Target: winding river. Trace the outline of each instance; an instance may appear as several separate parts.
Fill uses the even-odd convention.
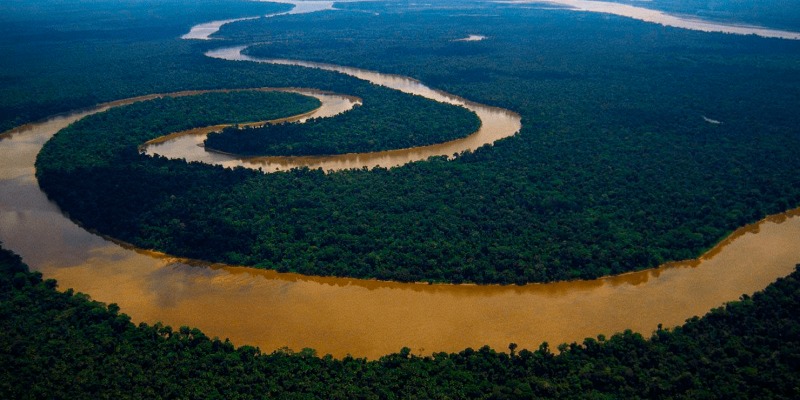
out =
[[[321,354],[365,356],[372,359],[407,346],[417,353],[460,350],[488,345],[502,350],[512,341],[524,348],[535,348],[544,340],[553,346],[601,334],[609,335],[627,328],[647,334],[660,323],[671,327],[745,293],[757,292],[779,277],[789,274],[800,259],[800,208],[738,230],[698,260],[669,264],[655,269],[589,281],[575,281],[521,286],[429,285],[304,276],[182,259],[126,246],[88,232],[71,221],[40,190],[34,174],[34,159],[44,143],[56,132],[84,116],[153,96],[119,101],[29,124],[0,135],[0,240],[46,277],[58,280],[61,289],[73,288],[103,302],[116,303],[136,322],[161,322],[177,327],[183,325],[198,327],[212,337],[229,338],[237,345],[252,344],[268,352],[285,346],[293,349],[314,348]],[[380,81],[420,84],[410,79],[365,71]],[[238,47],[211,54],[242,58]],[[422,149],[408,149],[399,160],[411,158]],[[515,114],[494,110],[505,119]],[[450,101],[464,101],[437,91]],[[484,128],[493,125],[481,116]],[[185,92],[171,95],[191,95],[199,92]],[[280,168],[282,163],[267,164]]]
[[[433,145],[408,149],[385,151],[370,153],[358,153],[330,156],[302,157],[240,157],[207,151],[196,145],[204,140],[204,135],[200,132],[196,135],[145,147],[146,153],[159,155],[170,158],[198,161],[226,166],[239,166],[271,172],[306,166],[316,169],[321,168],[325,171],[367,167],[371,169],[377,166],[392,167],[441,155],[449,156],[469,150],[474,150],[482,146],[517,133],[521,127],[520,115],[507,110],[478,104],[438,90],[433,89],[414,79],[406,77],[386,74],[355,68],[303,61],[276,59],[263,59],[251,57],[240,53],[247,46],[237,46],[208,51],[207,56],[231,61],[252,62],[300,66],[338,72],[410,94],[418,95],[440,102],[462,106],[476,113],[482,122],[478,131],[464,138]]]
[[[671,14],[656,10],[624,4],[603,1],[585,0],[507,0],[500,3],[521,4],[540,4],[545,3],[563,6],[570,10],[617,15],[651,23],[672,27],[707,32],[714,32],[743,35],[755,35],[767,38],[775,38],[795,40],[800,40],[800,33],[790,31],[771,29],[757,26],[734,24],[729,24],[693,18],[689,18]]]
[[[209,133],[219,131],[228,125],[217,125],[219,126],[204,127],[176,133],[152,140],[144,144],[141,149],[144,153],[149,155],[158,154],[165,157],[183,159],[189,162],[196,161],[228,167],[242,166],[247,168],[258,169],[265,167],[264,172],[271,172],[304,165],[298,160],[307,159],[316,159],[311,157],[248,157],[242,158],[220,152],[208,151],[202,146],[205,139]],[[350,110],[356,105],[360,105],[363,100],[350,96],[324,92],[311,89],[290,88],[282,89],[272,89],[262,88],[254,90],[278,90],[306,95],[317,98],[322,103],[319,108],[308,113],[273,121],[269,121],[237,125],[244,126],[253,126],[262,125],[267,122],[273,123],[280,122],[303,122],[311,118],[326,118]]]
[[[301,14],[326,10],[334,10],[334,1],[311,1],[279,0],[270,0],[270,2],[288,4],[293,5],[289,11],[264,15],[263,17],[268,18],[283,15]],[[180,38],[184,39],[211,40],[211,35],[217,32],[224,25],[231,23],[261,18],[261,16],[248,17],[232,19],[213,21],[197,25],[191,28],[189,32]]]
[[[617,15],[651,23],[672,27],[707,32],[716,32],[743,35],[755,35],[768,38],[777,38],[793,40],[800,40],[800,32],[772,29],[758,26],[717,22],[671,14],[662,11],[607,1],[583,0],[499,0],[493,2],[522,5],[527,4],[549,4],[564,7],[569,10]],[[295,8],[286,12],[267,15],[264,17],[270,17],[287,14],[294,14],[307,13],[325,10],[335,10],[334,3],[349,2],[355,0],[329,1],[268,0],[279,3],[292,4]],[[181,38],[207,40],[225,24],[239,21],[261,18],[257,16],[253,17],[214,21],[195,26]],[[467,40],[473,37],[478,35],[470,35]]]

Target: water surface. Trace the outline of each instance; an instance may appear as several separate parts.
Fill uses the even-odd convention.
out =
[[[269,2],[289,4],[293,5],[292,9],[288,11],[264,15],[265,18],[273,17],[283,15],[300,14],[328,10],[333,10],[334,1],[304,1],[282,0],[269,0]],[[231,23],[261,18],[261,16],[248,17],[232,19],[213,21],[193,26],[188,33],[180,37],[183,39],[210,40],[212,35],[220,30],[221,26]]]
[[[210,132],[219,132],[230,124],[198,128],[169,135],[150,141],[141,147],[142,152],[151,155],[155,154],[174,159],[183,159],[188,162],[197,161],[229,167],[242,166],[255,169],[263,168],[263,163],[257,158],[239,157],[205,149],[202,144]],[[304,122],[311,118],[321,118],[330,117],[348,111],[363,101],[356,97],[325,92],[311,89],[293,88],[274,89],[262,88],[261,90],[277,90],[301,94],[317,98],[321,103],[320,107],[308,113],[272,121],[265,121],[238,125],[242,127],[263,125],[267,123],[290,122]]]
[[[609,14],[627,17],[643,21],[667,26],[706,32],[717,32],[744,35],[755,35],[768,38],[777,38],[795,40],[800,40],[800,32],[796,32],[766,28],[758,26],[738,24],[729,24],[689,17],[670,14],[661,11],[625,4],[602,1],[584,0],[502,0],[497,3],[524,4],[553,4],[566,7],[571,10]],[[295,6],[290,11],[266,15],[263,17],[270,17],[289,14],[298,14],[337,9],[333,7],[334,1],[306,1],[284,0],[268,0],[274,2],[289,4]],[[225,24],[260,18],[260,16],[214,21],[197,25],[191,28],[190,32],[181,37],[185,39],[194,39],[207,40]],[[467,41],[484,39],[470,39],[481,35],[468,35]],[[536,7],[540,9],[552,9],[545,7]],[[562,8],[551,8],[557,10]]]
[[[499,2],[504,3],[520,4],[535,3],[555,4],[565,6],[572,10],[610,14],[627,17],[643,21],[667,26],[706,32],[717,32],[744,35],[757,35],[762,37],[800,40],[800,33],[788,31],[771,29],[762,27],[745,25],[729,24],[668,14],[664,12],[625,4],[600,1],[584,0],[513,0]]]
[[[0,237],[5,247],[18,253],[35,270],[59,281],[60,289],[74,288],[100,301],[118,303],[134,322],[163,322],[174,327],[187,325],[199,328],[212,337],[229,338],[238,345],[249,344],[268,352],[285,346],[298,350],[308,346],[340,358],[347,354],[375,358],[407,346],[422,354],[488,345],[503,350],[512,341],[524,348],[535,348],[544,340],[554,345],[600,334],[608,335],[630,328],[648,335],[660,322],[671,327],[742,295],[761,290],[777,278],[789,274],[800,259],[800,209],[739,230],[699,261],[670,264],[657,269],[594,280],[520,286],[430,285],[312,277],[192,261],[123,246],[88,232],[71,221],[40,191],[34,175],[34,157],[51,135],[83,116],[102,110],[106,106],[20,127],[0,137],[0,218]]]
[[[174,146],[169,149],[159,148],[158,154],[170,158],[178,159],[182,158],[228,166],[236,165],[271,172],[306,166],[314,169],[321,168],[325,171],[331,171],[356,168],[393,167],[416,161],[425,160],[433,156],[446,156],[451,157],[455,154],[476,149],[487,144],[491,144],[500,139],[514,135],[521,129],[521,120],[519,115],[509,110],[474,103],[448,93],[433,89],[412,78],[349,67],[320,63],[293,60],[256,58],[240,53],[246,46],[237,46],[212,50],[205,54],[210,57],[233,61],[291,65],[335,71],[403,92],[422,96],[435,101],[464,107],[476,113],[482,123],[478,131],[464,138],[434,145],[405,149],[366,153],[356,153],[328,156],[296,157],[242,157],[206,151],[198,152],[191,142],[182,147]]]

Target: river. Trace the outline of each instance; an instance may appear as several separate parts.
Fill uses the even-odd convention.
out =
[[[220,125],[193,129],[189,131],[179,132],[149,141],[140,148],[144,153],[149,155],[158,154],[165,157],[183,159],[189,162],[196,161],[228,167],[242,166],[247,168],[256,169],[265,168],[263,172],[272,172],[293,167],[300,166],[297,157],[240,157],[212,151],[206,151],[202,144],[209,133],[219,131],[230,125]],[[301,115],[268,122],[304,122],[311,118],[323,118],[333,116],[351,109],[356,105],[360,105],[363,100],[350,96],[324,92],[318,90],[297,88],[273,89],[262,88],[257,90],[280,90],[314,97],[321,101],[321,106],[317,109]],[[250,124],[237,124],[241,126],[252,126],[263,125],[264,121]]]
[[[433,156],[448,156],[477,148],[515,134],[521,129],[521,120],[518,114],[504,109],[478,104],[438,90],[433,89],[414,79],[355,68],[310,62],[292,60],[255,58],[240,53],[247,46],[236,46],[209,51],[206,56],[232,61],[268,63],[272,64],[295,65],[338,72],[407,93],[421,96],[444,103],[463,106],[477,114],[481,121],[479,130],[464,138],[433,145],[408,149],[394,150],[369,153],[357,153],[329,156],[299,157],[240,157],[208,151],[197,146],[204,138],[201,131],[196,135],[145,147],[147,154],[158,154],[165,157],[190,161],[198,161],[231,167],[238,166],[270,172],[280,171],[303,166],[327,171],[356,168],[392,167],[427,159]]]
[[[457,351],[486,344],[501,350],[513,341],[524,348],[535,348],[544,340],[554,345],[600,334],[610,335],[627,328],[648,334],[660,323],[671,327],[739,296],[760,290],[777,278],[789,274],[800,259],[800,209],[742,228],[699,260],[666,265],[661,268],[594,280],[518,286],[430,285],[312,277],[192,261],[123,246],[82,229],[61,213],[39,188],[34,175],[34,160],[42,145],[59,129],[106,106],[16,128],[0,136],[0,234],[5,247],[19,253],[25,262],[48,278],[58,279],[61,289],[74,288],[102,302],[117,303],[134,321],[161,322],[177,327],[183,325],[198,327],[212,337],[229,338],[238,345],[249,344],[268,352],[285,346],[297,350],[311,346],[321,354],[365,356],[373,359],[406,346],[423,355],[436,351]]]
[[[742,35],[755,35],[767,38],[776,38],[794,40],[800,40],[800,33],[790,31],[771,29],[757,26],[722,23],[670,14],[656,10],[624,4],[603,1],[583,0],[511,0],[499,2],[503,3],[518,4],[540,4],[544,3],[563,6],[570,10],[617,15],[651,23],[672,27],[707,32],[715,32]]]
[[[63,214],[40,190],[34,174],[34,159],[44,143],[60,129],[89,114],[133,101],[125,100],[19,127],[0,136],[0,239],[8,249],[16,251],[31,268],[59,281],[59,289],[74,288],[100,301],[118,304],[134,321],[198,327],[211,337],[229,338],[237,345],[252,344],[268,352],[285,346],[297,350],[310,346],[321,354],[365,356],[373,359],[406,346],[421,354],[489,345],[502,350],[512,341],[524,348],[536,348],[544,340],[552,346],[602,334],[608,335],[629,328],[649,335],[659,323],[672,327],[744,294],[761,290],[777,278],[789,274],[800,259],[800,208],[739,230],[698,260],[668,264],[660,268],[600,279],[519,286],[433,285],[312,277],[187,260],[121,245],[82,229]],[[407,78],[384,76],[406,82],[417,82]],[[240,54],[238,50],[227,49],[228,54]]]
[[[707,32],[716,32],[743,35],[755,35],[768,38],[777,38],[793,40],[800,40],[799,32],[772,29],[758,26],[717,22],[671,14],[657,10],[625,4],[604,1],[584,0],[501,0],[495,2],[500,3],[524,5],[525,4],[551,4],[564,7],[569,10],[617,15],[651,23],[672,27]],[[334,1],[268,0],[277,3],[293,4],[294,8],[288,12],[265,15],[271,17],[286,14],[297,14],[328,10],[336,10]],[[257,16],[227,20],[213,21],[195,26],[182,38],[207,40],[225,24],[245,20],[260,18]],[[348,2],[354,0],[342,0],[337,3]],[[535,7],[546,9],[551,8]],[[470,35],[468,39],[474,36]]]

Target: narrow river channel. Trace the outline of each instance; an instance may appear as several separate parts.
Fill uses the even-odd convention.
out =
[[[205,54],[210,57],[233,61],[291,65],[335,71],[406,93],[418,95],[440,102],[462,106],[476,113],[482,122],[479,130],[464,138],[428,146],[371,153],[358,153],[330,156],[298,157],[248,157],[244,158],[203,150],[196,145],[204,140],[204,131],[198,131],[198,134],[144,147],[146,154],[158,154],[165,157],[190,161],[198,161],[230,167],[239,166],[271,172],[306,166],[314,169],[321,168],[325,171],[359,168],[392,167],[427,159],[433,156],[448,156],[468,150],[474,150],[486,144],[491,144],[500,139],[514,135],[521,129],[521,119],[518,114],[504,109],[478,104],[438,90],[433,89],[414,79],[355,68],[326,64],[291,60],[254,58],[240,53],[247,46],[236,46],[211,51]],[[321,100],[330,102],[334,99],[324,99],[318,96]]]
[[[271,172],[310,164],[302,164],[301,160],[305,159],[314,160],[321,160],[322,158],[306,157],[302,158],[294,157],[247,157],[243,158],[213,151],[206,151],[202,144],[209,133],[220,131],[228,125],[197,128],[187,131],[174,133],[145,143],[141,148],[144,153],[150,155],[157,154],[165,157],[183,159],[189,162],[196,161],[228,167],[242,166],[253,169],[260,169],[266,167],[263,172]],[[359,98],[309,89],[294,88],[278,89],[261,88],[256,90],[277,90],[296,93],[317,98],[322,103],[319,108],[308,113],[271,122],[303,122],[311,118],[321,118],[330,117],[348,111],[363,101]],[[243,126],[263,125],[264,121],[252,124],[237,124]]]

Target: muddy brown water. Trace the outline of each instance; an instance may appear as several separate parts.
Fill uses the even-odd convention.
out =
[[[252,344],[268,352],[285,346],[293,349],[314,348],[321,354],[365,356],[373,359],[406,346],[421,354],[489,345],[502,350],[512,341],[524,348],[535,348],[544,340],[552,346],[602,334],[609,335],[629,328],[649,335],[659,323],[672,327],[745,294],[761,290],[777,278],[789,274],[800,259],[800,209],[765,219],[760,223],[740,229],[697,261],[668,264],[656,269],[594,280],[518,286],[430,285],[313,277],[193,261],[120,245],[82,229],[64,215],[40,190],[34,176],[34,158],[44,143],[57,131],[86,115],[108,108],[104,106],[27,125],[0,136],[0,239],[8,249],[16,251],[31,268],[59,281],[59,289],[74,288],[100,301],[118,304],[134,321],[198,327],[212,337],[229,338],[237,345]]]
[[[521,118],[517,113],[504,109],[475,103],[442,91],[433,89],[418,81],[411,78],[355,68],[319,63],[292,60],[262,59],[245,55],[240,52],[248,46],[237,46],[212,50],[205,54],[210,57],[233,61],[292,65],[338,72],[406,93],[422,96],[435,101],[464,107],[476,113],[482,122],[479,130],[464,138],[428,146],[368,153],[356,153],[328,156],[292,157],[244,157],[211,151],[197,147],[205,138],[206,131],[197,131],[193,134],[147,146],[145,150],[147,154],[156,154],[173,159],[182,159],[220,165],[227,167],[241,166],[266,172],[282,171],[305,166],[331,171],[356,168],[392,167],[427,159],[434,156],[448,156],[477,149],[482,146],[516,134],[521,128]],[[312,92],[299,91],[303,94],[313,95],[321,100],[328,110],[335,111],[338,104],[345,105],[339,112],[343,112],[353,105],[347,105],[345,95],[337,95],[326,98]],[[318,117],[334,115],[334,111]]]
[[[712,21],[694,17],[688,17],[636,6],[606,1],[582,0],[505,0],[498,3],[523,4],[539,4],[543,3],[559,5],[573,11],[609,14],[626,17],[650,23],[679,28],[705,32],[715,32],[742,35],[755,35],[767,38],[776,38],[792,40],[800,40],[800,32],[787,31],[743,24],[736,24]]]
[[[292,160],[296,157],[241,157],[220,152],[206,150],[202,145],[208,134],[212,132],[217,132],[230,125],[225,124],[208,127],[203,127],[171,134],[147,142],[140,147],[143,152],[150,155],[156,154],[173,159],[183,159],[189,162],[196,161],[228,167],[242,166],[253,169],[259,169],[265,166],[262,159],[270,159],[278,161],[283,159]],[[304,122],[309,119],[330,117],[350,110],[355,106],[362,104],[362,100],[356,97],[304,88],[260,88],[251,90],[260,90],[264,91],[273,90],[296,93],[317,98],[321,103],[320,107],[310,112],[298,115],[271,121],[262,121],[251,123],[237,124],[241,126],[258,126],[267,123],[292,122]],[[266,172],[271,172],[279,168],[271,168]],[[295,164],[288,165],[299,166]]]

